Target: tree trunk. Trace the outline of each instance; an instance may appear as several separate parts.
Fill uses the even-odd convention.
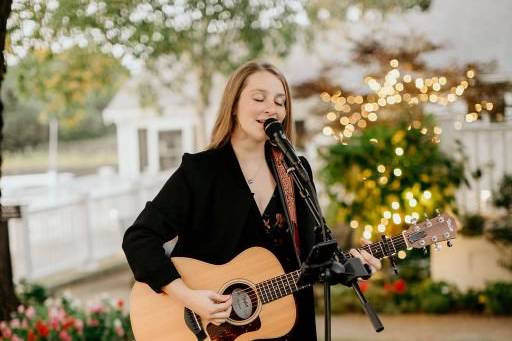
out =
[[[8,319],[10,312],[14,310],[19,303],[14,291],[11,260],[9,244],[9,239],[7,226],[7,222],[2,221],[0,225],[0,320]],[[0,4],[0,92],[6,69],[3,52],[5,47],[6,29],[6,25],[11,9],[12,0],[3,0]],[[3,138],[3,104],[0,97],[0,177],[1,179],[2,151],[1,147]]]

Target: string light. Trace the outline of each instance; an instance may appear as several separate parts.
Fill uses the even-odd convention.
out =
[[[429,102],[445,106],[456,101],[472,83],[470,82],[476,75],[475,70],[471,69],[466,71],[465,78],[447,88],[448,80],[446,76],[433,76],[429,78],[415,77],[409,73],[402,75],[399,69],[400,62],[395,58],[389,61],[391,68],[384,76],[383,81],[370,76],[365,77],[364,81],[372,92],[366,96],[354,95],[342,96],[342,91],[338,90],[331,96],[327,91],[320,94],[321,100],[333,104],[336,111],[329,112],[326,117],[329,122],[335,122],[340,115],[339,121],[342,126],[346,126],[350,123],[360,129],[365,129],[369,123],[378,121],[377,111],[389,105],[395,105],[404,102],[411,106]],[[347,139],[353,135],[354,130],[335,133],[324,129],[324,135],[332,136],[338,139],[340,135]],[[475,108],[477,113],[484,109],[490,112],[494,107],[493,103],[479,103],[479,109]],[[471,113],[465,116],[466,123],[478,120],[478,115]],[[439,143],[440,136],[432,138],[433,143]],[[407,83],[412,85],[417,89],[411,92],[410,85],[406,89]],[[441,133],[434,132],[434,134],[440,135]]]
[[[326,118],[330,121],[335,121],[337,117],[336,113],[332,112],[329,112],[326,116]]]
[[[327,136],[332,135],[333,133],[333,129],[331,127],[327,126],[323,128],[323,134]]]
[[[399,225],[401,222],[401,217],[398,213],[394,213],[393,216],[393,222],[397,225]]]

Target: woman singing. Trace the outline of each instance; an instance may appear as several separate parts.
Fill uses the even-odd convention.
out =
[[[260,246],[270,250],[278,259],[287,273],[299,268],[298,259],[304,260],[315,241],[313,230],[313,220],[302,198],[295,196],[297,228],[290,234],[290,216],[277,175],[271,151],[272,147],[267,140],[263,125],[266,119],[273,118],[281,122],[287,135],[292,136],[292,107],[289,87],[285,78],[275,67],[267,63],[249,62],[237,69],[230,77],[225,88],[210,144],[205,151],[195,154],[185,154],[180,165],[153,200],[148,202],[132,226],[128,228],[124,237],[123,247],[136,281],[147,283],[157,293],[163,292],[198,314],[201,319],[218,325],[226,321],[231,311],[231,297],[207,290],[193,290],[186,285],[164,251],[162,244],[178,236],[177,244],[170,255],[188,257],[214,264],[224,264],[249,247]],[[288,334],[275,340],[316,340],[315,317],[312,287],[294,293],[297,311],[296,323]],[[364,251],[351,250],[353,255],[361,258],[375,270],[381,267],[380,261]],[[302,161],[312,179],[311,168],[303,157]]]

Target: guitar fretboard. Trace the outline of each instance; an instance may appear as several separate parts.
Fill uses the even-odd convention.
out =
[[[298,291],[311,285],[298,286],[297,282],[300,274],[300,270],[295,270],[295,271],[281,275],[259,283],[256,286],[259,297],[263,304],[270,302],[288,295]]]
[[[366,251],[376,258],[381,259],[388,257],[395,254],[399,251],[408,248],[406,244],[405,239],[402,235],[399,235],[386,239],[385,243],[382,241],[366,245],[362,247],[358,248],[358,250],[364,250]],[[347,251],[343,251],[343,255],[348,258],[350,258],[353,256]]]
[[[300,274],[300,269],[270,279],[259,283],[256,285],[257,293],[263,304],[268,303],[296,292],[304,288],[311,286],[311,284],[300,286],[297,284]],[[381,241],[363,246],[359,250],[365,250],[376,258],[381,259],[395,254],[400,250],[407,248],[405,238],[401,235],[393,237],[389,238],[385,241]],[[354,257],[347,251],[343,251],[343,255],[348,258]]]

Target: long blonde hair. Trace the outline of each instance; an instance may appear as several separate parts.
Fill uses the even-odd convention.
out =
[[[239,67],[230,77],[225,87],[217,117],[212,133],[211,140],[208,149],[215,149],[223,146],[230,141],[231,136],[234,130],[236,123],[236,116],[232,114],[236,108],[241,92],[245,88],[247,78],[251,75],[259,71],[267,71],[274,75],[281,81],[285,91],[285,95],[286,99],[285,103],[286,115],[282,124],[286,134],[293,144],[293,125],[292,108],[290,90],[287,81],[280,71],[274,66],[267,62],[250,61]]]

